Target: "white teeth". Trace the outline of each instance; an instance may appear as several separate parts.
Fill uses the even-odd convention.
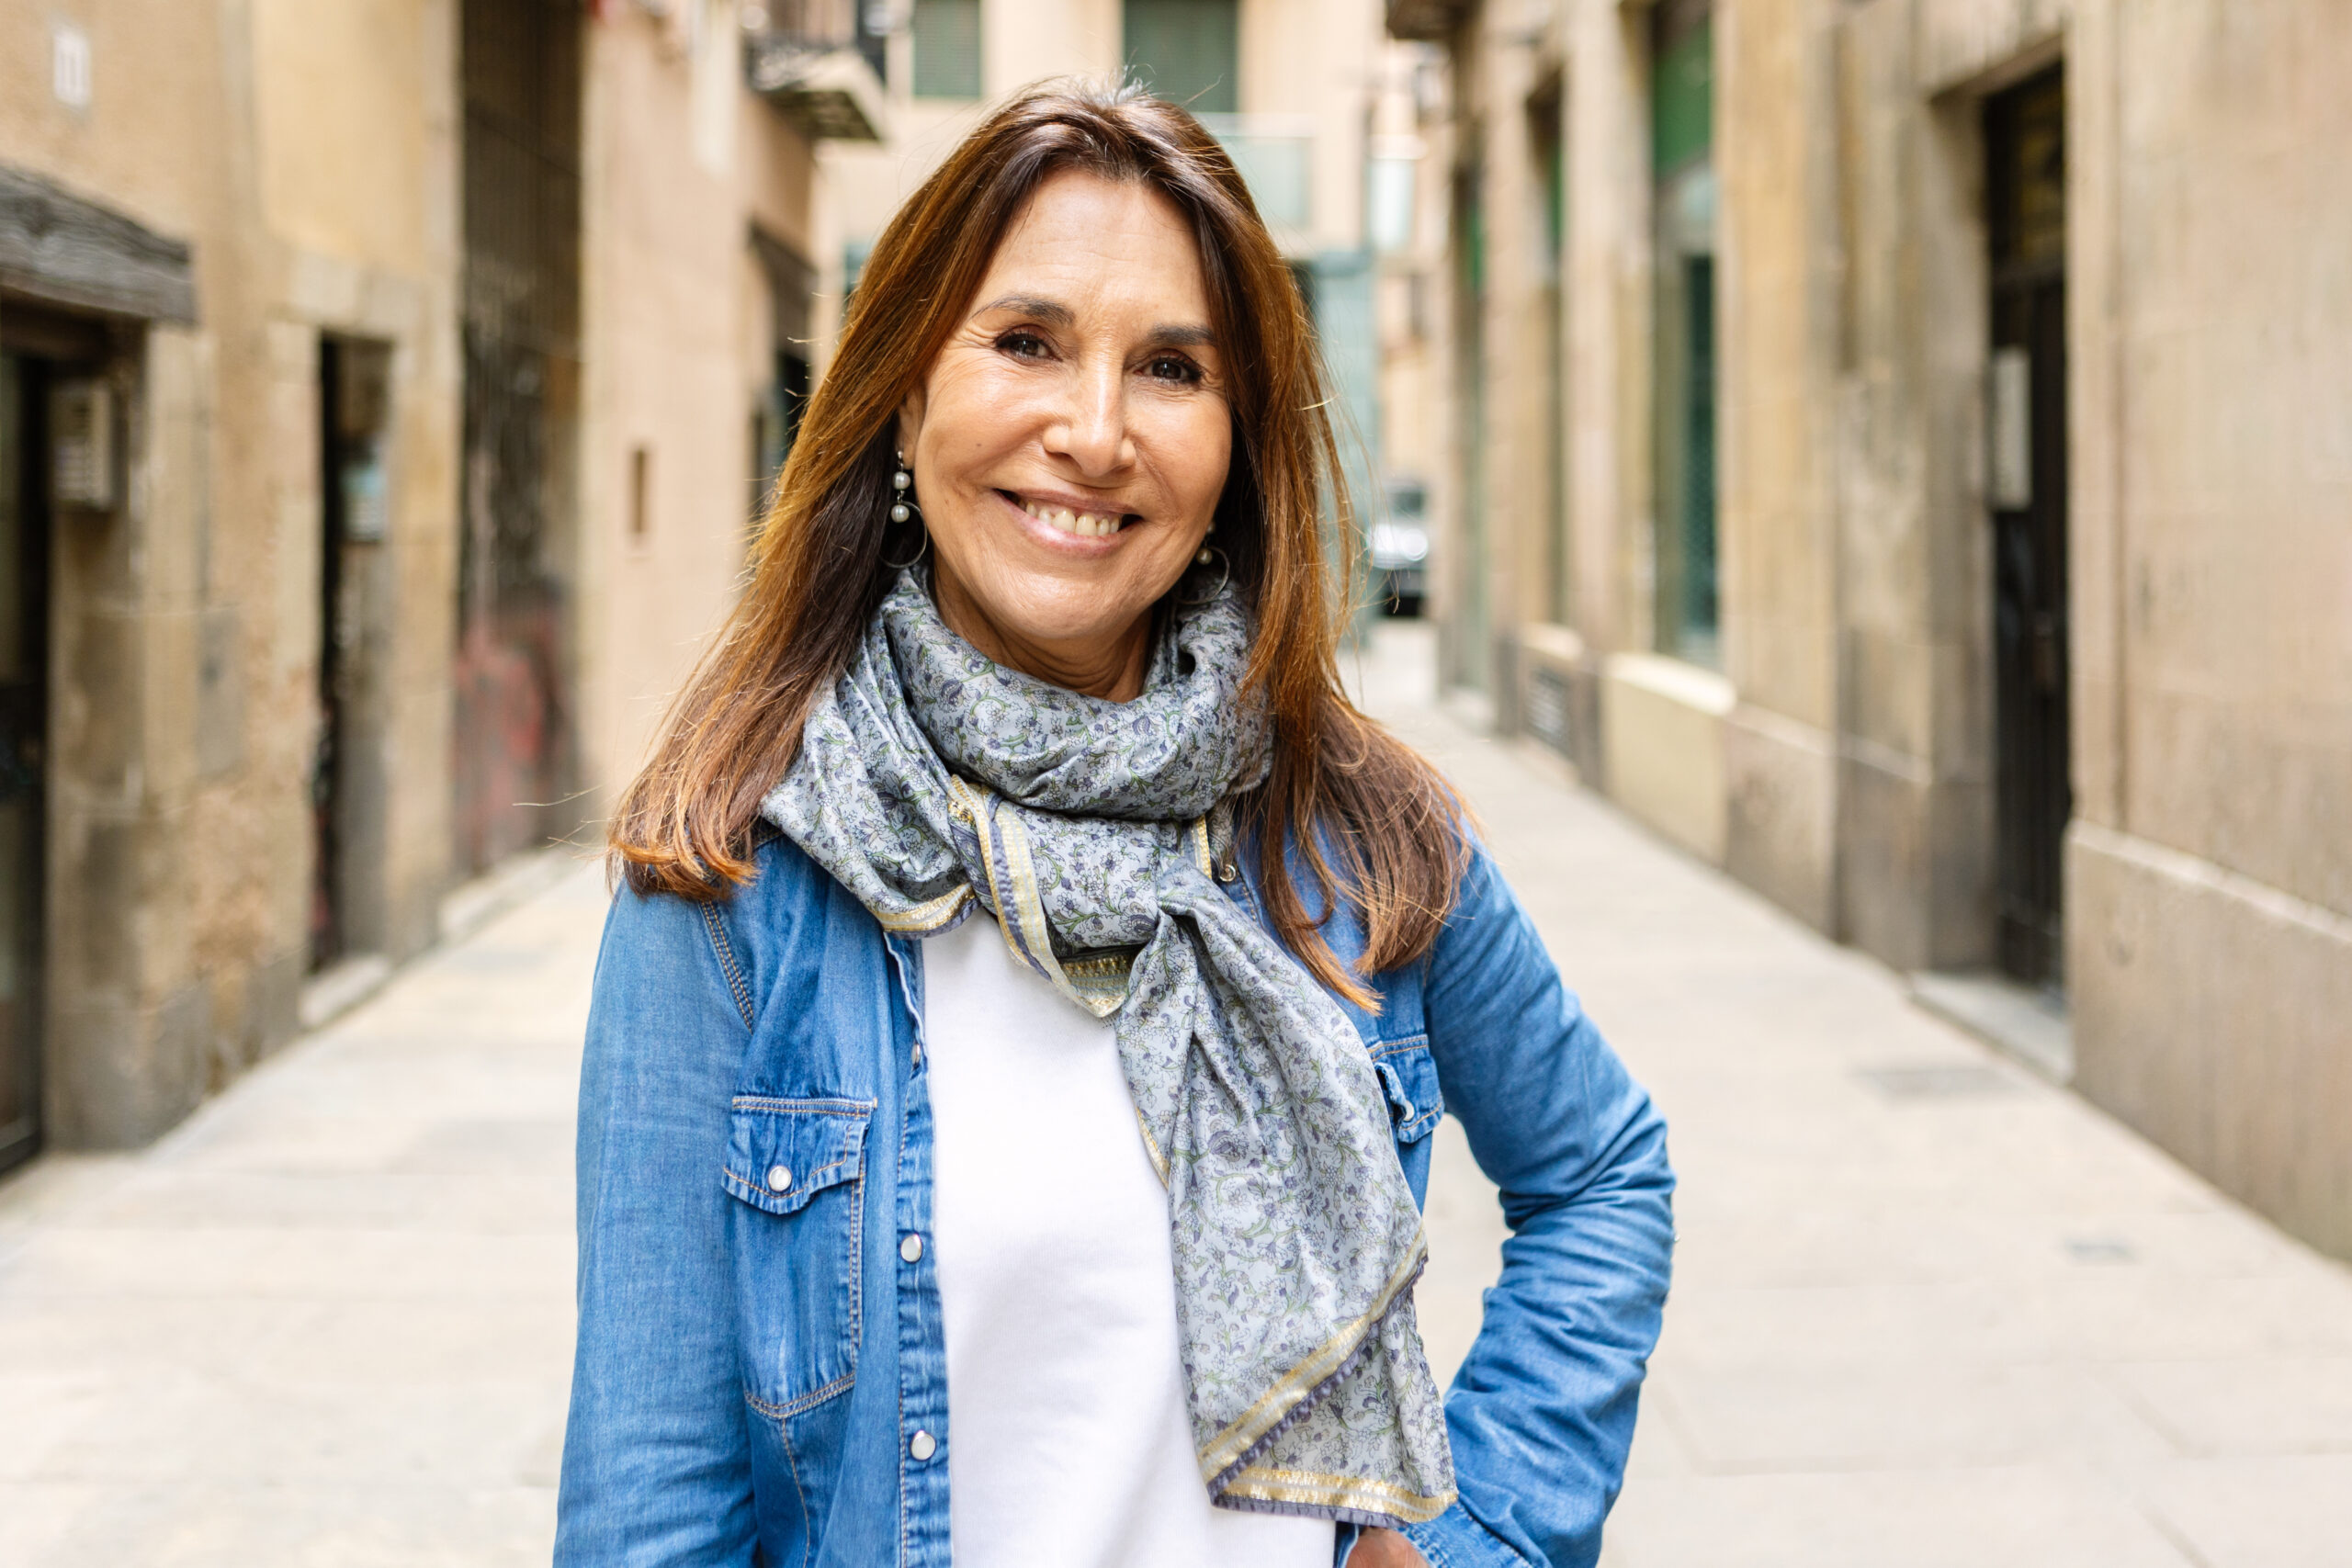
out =
[[[1119,532],[1123,521],[1117,515],[1074,512],[1069,509],[1024,500],[1022,505],[1028,513],[1059,531],[1081,537],[1105,537]]]

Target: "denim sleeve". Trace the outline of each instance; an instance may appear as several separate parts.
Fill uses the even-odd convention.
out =
[[[1658,1334],[1670,1269],[1672,1179],[1662,1119],[1566,990],[1538,934],[1481,847],[1476,852],[1455,908],[1428,963],[1426,1021],[1442,1091],[1483,1171],[1498,1185],[1509,1229],[1499,1282],[1487,1294],[1482,1329],[1445,1399],[1457,1473],[1460,1501],[1442,1516],[1405,1532],[1434,1568],[1590,1567],[1598,1559],[1603,1520],[1620,1488],[1647,1358]]]
[[[582,1068],[577,1147],[578,1342],[560,1486],[557,1565],[751,1564],[755,1542],[749,1438],[735,1342],[722,1186],[729,1104],[749,1032],[718,962],[700,907],[672,897],[643,897],[623,888],[609,913],[596,969]]]

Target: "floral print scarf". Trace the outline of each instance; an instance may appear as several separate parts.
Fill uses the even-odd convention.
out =
[[[1183,1366],[1200,1474],[1219,1506],[1390,1526],[1434,1517],[1455,1495],[1442,1409],[1417,1330],[1410,1292],[1427,1258],[1419,1214],[1395,1155],[1385,1093],[1357,1033],[1334,1000],[1216,881],[1219,858],[1231,856],[1229,799],[1266,777],[1271,740],[1263,715],[1239,696],[1250,622],[1233,590],[1166,614],[1141,695],[1125,705],[1079,694],[992,663],[945,626],[922,583],[906,572],[886,595],[850,669],[811,709],[796,761],[763,811],[894,933],[927,937],[986,908],[1020,960],[1113,1029],[1146,1148],[1168,1191]]]

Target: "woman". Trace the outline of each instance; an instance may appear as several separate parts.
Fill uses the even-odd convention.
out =
[[[1662,1125],[1572,1000],[1436,774],[1340,695],[1319,513],[1339,479],[1308,327],[1283,262],[1219,145],[1184,111],[1132,91],[1032,91],[991,118],[920,189],[877,243],[764,526],[751,586],[617,815],[613,841],[628,870],[599,960],[580,1123],[581,1326],[556,1555],[564,1563],[1239,1565],[1590,1563],[1620,1474],[1666,1285],[1670,1227]],[[1456,1111],[1517,1232],[1470,1359],[1441,1403],[1411,1314],[1430,1133],[1442,1107]]]

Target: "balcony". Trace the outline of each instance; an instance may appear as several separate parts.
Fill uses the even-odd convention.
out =
[[[741,15],[745,41],[745,69],[748,85],[816,140],[879,142],[887,139],[886,94],[876,66],[878,37],[870,36],[857,0],[768,0],[767,4],[747,6]]]

